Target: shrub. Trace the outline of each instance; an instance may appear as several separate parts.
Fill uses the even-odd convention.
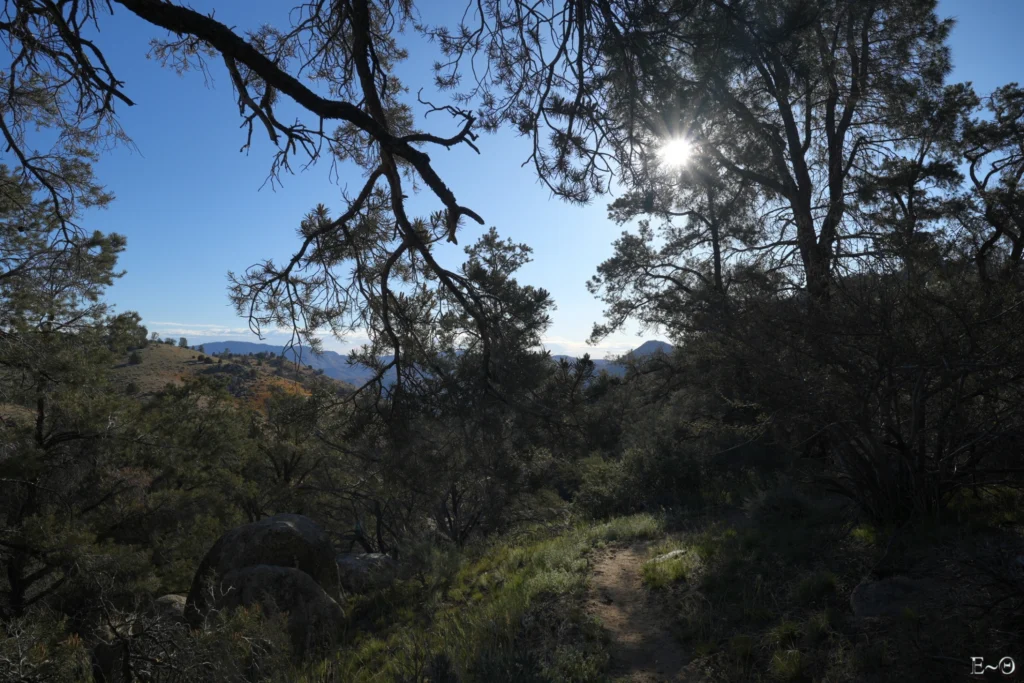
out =
[[[643,508],[682,507],[698,498],[702,479],[700,467],[693,449],[682,444],[669,442],[627,449],[623,456],[621,468],[630,499]]]
[[[582,475],[580,486],[573,501],[577,508],[590,517],[598,519],[605,518],[630,511],[627,488],[625,484],[621,463],[599,457],[591,457],[581,462]]]
[[[773,656],[770,665],[770,673],[773,679],[786,682],[792,682],[802,680],[805,674],[805,661],[800,651],[796,650],[787,650],[776,652]]]
[[[836,620],[836,616],[833,610],[827,609],[819,613],[816,613],[808,619],[805,631],[805,640],[814,646],[826,638],[833,631],[833,624]]]
[[[769,643],[776,648],[785,648],[795,645],[804,634],[799,623],[787,620],[783,620],[770,629],[767,635]]]
[[[138,385],[134,382],[130,382],[125,386],[125,391],[126,395],[136,395],[139,391]]]
[[[128,360],[129,364],[133,365],[137,365],[142,363],[142,358],[141,354],[137,351],[133,351],[129,356]]]

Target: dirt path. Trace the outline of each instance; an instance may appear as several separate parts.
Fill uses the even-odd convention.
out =
[[[646,558],[646,548],[643,544],[627,548],[616,548],[604,551],[595,557],[591,595],[589,601],[589,612],[599,619],[610,634],[611,673],[613,680],[632,683],[657,683],[683,680],[678,676],[689,659],[671,630],[670,619],[642,586],[640,576],[641,567]]]

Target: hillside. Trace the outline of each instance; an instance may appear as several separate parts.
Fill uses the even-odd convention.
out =
[[[160,343],[152,343],[136,352],[141,362],[131,363],[127,356],[112,370],[113,383],[123,391],[143,397],[154,394],[170,384],[179,384],[189,377],[223,377],[230,392],[238,398],[252,402],[255,407],[273,391],[278,390],[288,393],[308,395],[314,382],[326,379],[311,367],[286,363],[282,368],[280,361],[245,355],[233,355],[229,358],[214,358],[194,350]],[[340,391],[351,390],[351,386],[338,381],[334,381]]]
[[[562,2],[228,2],[224,0],[22,0],[5,3],[0,35],[11,58],[3,70],[0,169],[0,683],[950,683],[1024,680],[1024,91],[1018,46],[1024,1],[968,5],[947,0],[722,0]]]
[[[287,351],[287,357],[315,370],[323,370],[326,376],[350,385],[359,386],[372,378],[372,371],[364,366],[350,363],[347,356],[333,351],[325,351],[320,355],[313,354],[308,348],[300,349],[294,348]],[[673,348],[671,344],[660,341],[650,340],[619,358],[604,359],[592,358],[598,372],[605,371],[615,377],[625,376],[626,370],[624,362],[631,358],[640,358],[659,353],[670,353]],[[237,355],[266,353],[276,356],[286,353],[284,346],[250,342],[229,340],[205,343],[202,346],[206,353],[216,355],[222,353],[226,350]],[[576,356],[564,355],[554,355],[553,360],[574,360]]]
[[[202,345],[207,354],[219,355],[228,349],[232,354],[243,355],[265,353],[275,356],[285,353],[288,360],[300,362],[303,366],[323,371],[326,376],[350,385],[358,386],[366,382],[373,375],[370,370],[362,366],[350,364],[347,356],[333,351],[325,351],[319,355],[314,354],[307,348],[292,348],[285,352],[285,346],[232,340],[206,343]]]

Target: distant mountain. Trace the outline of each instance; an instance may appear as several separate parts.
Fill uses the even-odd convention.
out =
[[[358,387],[373,377],[373,372],[364,366],[349,364],[348,356],[332,351],[325,351],[319,355],[314,355],[308,348],[300,349],[294,348],[289,351],[287,356],[289,360],[296,360],[315,369],[322,369],[327,376]],[[673,348],[671,344],[652,340],[644,343],[618,359],[592,359],[598,372],[605,370],[612,376],[623,377],[627,368],[620,362],[630,357],[639,358],[659,353],[671,353]],[[244,354],[269,353],[280,356],[285,350],[284,346],[242,341],[205,342],[203,346],[206,354],[217,355],[227,350],[234,354]],[[556,360],[574,360],[576,356],[559,355],[551,357]],[[393,381],[393,375],[385,379]]]
[[[661,341],[651,340],[619,357],[610,359],[591,359],[594,363],[596,372],[607,371],[609,375],[616,377],[623,377],[626,373],[626,366],[624,362],[631,358],[641,358],[660,353],[672,354],[673,345]],[[575,360],[576,356],[558,355],[552,358],[558,360]]]
[[[671,354],[674,348],[670,343],[654,340],[645,342],[639,347],[629,352],[635,357],[644,357],[659,353]]]

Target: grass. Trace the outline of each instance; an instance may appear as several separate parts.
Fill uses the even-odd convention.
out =
[[[875,546],[879,545],[879,533],[877,529],[870,525],[864,524],[853,528],[851,532],[851,538],[865,545],[871,546]]]
[[[900,659],[893,654],[918,647],[930,652],[952,652],[984,642],[988,632],[972,626],[969,641],[920,614],[908,612],[885,624],[868,626],[851,619],[846,597],[889,542],[883,531],[864,525],[850,533],[845,513],[800,496],[790,502],[785,491],[759,497],[746,519],[726,524],[711,521],[667,536],[662,518],[644,514],[568,528],[553,536],[540,532],[500,543],[451,563],[445,578],[429,580],[430,590],[400,583],[387,594],[363,598],[348,607],[355,635],[335,657],[301,680],[311,683],[331,681],[571,681],[605,681],[609,663],[604,633],[584,609],[592,550],[605,545],[649,541],[648,558],[640,570],[643,583],[676,613],[675,630],[702,669],[716,672],[710,680],[844,683],[871,680],[912,680],[919,673],[940,681],[941,664]],[[926,538],[916,533],[907,538],[920,546]]]
[[[680,553],[667,559],[657,558],[647,561],[642,567],[641,581],[651,589],[662,589],[675,584],[686,581],[690,573],[693,562],[687,551],[676,551]]]
[[[642,513],[640,514],[617,518],[591,528],[587,533],[597,541],[619,542],[656,539],[664,533],[664,523],[661,519],[649,514]]]
[[[661,592],[676,610],[678,631],[697,659],[716,671],[715,681],[799,681],[824,678],[837,647],[845,646],[853,653],[852,641],[840,630],[837,610],[838,597],[854,580],[836,556],[835,532],[841,527],[841,515],[788,487],[759,495],[749,500],[746,518],[728,524],[710,521],[651,548],[651,559],[642,567],[644,585]],[[684,551],[658,562],[654,559],[676,550]],[[848,657],[846,673],[854,666]],[[826,680],[857,680],[839,677]]]
[[[799,681],[805,679],[805,671],[806,667],[805,658],[799,650],[781,650],[775,652],[772,656],[769,669],[772,678],[778,681],[791,682]]]
[[[514,544],[498,543],[457,565],[448,579],[430,581],[438,589],[425,596],[407,583],[375,596],[362,596],[347,607],[356,635],[335,657],[299,678],[306,683],[425,680],[440,681],[561,681],[582,683],[602,680],[609,663],[602,627],[585,613],[584,604],[590,569],[588,554],[601,543],[622,543],[652,539],[663,533],[663,522],[652,515],[640,514],[594,525],[573,527],[553,537],[528,539]],[[377,630],[366,636],[368,622]]]
[[[649,588],[655,590],[665,589],[680,583],[690,581],[696,574],[702,562],[698,551],[686,544],[672,539],[667,539],[651,546],[648,550],[649,559],[641,567],[641,581]]]
[[[1014,558],[1024,517],[1021,493],[999,488],[959,494],[946,516],[928,520],[916,520],[893,539],[894,530],[862,523],[850,530],[850,510],[831,500],[801,492],[792,485],[749,498],[743,519],[730,514],[728,524],[710,519],[683,528],[670,539],[653,543],[641,571],[644,584],[675,611],[675,629],[695,659],[689,668],[709,672],[707,680],[728,682],[767,681],[841,683],[860,681],[949,680],[953,659],[987,649],[1010,649],[1019,632],[1019,612],[977,615],[967,607],[923,606],[884,620],[861,621],[852,617],[848,599],[854,588],[886,556],[886,569],[947,583],[965,603],[990,584],[969,585],[946,571],[956,563],[970,562],[990,551]],[[948,657],[931,658],[920,653],[949,653]],[[659,562],[654,559],[675,551],[683,551]],[[941,587],[936,600],[950,599]],[[1002,555],[992,555],[988,562],[995,564]]]
[[[800,624],[787,620],[782,620],[772,627],[767,633],[768,642],[775,648],[786,648],[797,644],[803,636],[803,630]]]
[[[832,609],[828,609],[815,613],[810,616],[805,625],[803,630],[805,641],[814,646],[821,644],[824,641],[834,632],[834,626],[837,620],[837,616]]]

